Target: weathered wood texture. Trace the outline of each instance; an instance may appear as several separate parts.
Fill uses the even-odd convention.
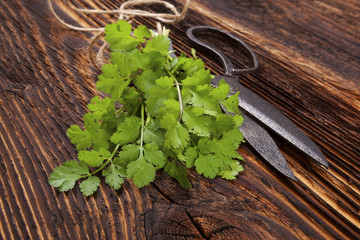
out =
[[[234,33],[246,41],[257,53],[262,68],[256,73],[241,77],[244,84],[276,106],[291,119],[320,146],[330,164],[329,170],[318,166],[294,149],[275,137],[299,181],[295,182],[284,178],[258,157],[248,145],[241,146],[240,151],[246,158],[245,171],[236,181],[208,180],[190,171],[190,179],[195,187],[186,191],[160,171],[155,183],[139,190],[130,182],[126,182],[121,190],[115,191],[105,185],[92,197],[84,198],[78,188],[67,193],[59,193],[47,184],[47,180],[51,170],[64,161],[76,157],[76,150],[64,133],[71,124],[80,122],[88,100],[96,94],[95,85],[98,70],[89,63],[85,48],[90,35],[72,31],[61,25],[50,13],[45,0],[1,0],[0,6],[0,237],[6,239],[236,239],[360,239],[360,134],[360,70],[360,5],[358,0],[281,1],[247,0],[236,1],[193,0],[189,13],[183,21],[170,27],[175,48],[189,53],[190,45],[184,33],[189,26],[203,24],[216,26]],[[115,16],[108,17],[79,15],[70,10],[61,1],[57,1],[56,11],[70,23],[85,26],[100,26],[115,20]],[[119,2],[114,0],[73,1],[78,7],[97,8],[115,8]],[[240,50],[230,42],[211,39],[218,45],[228,44],[225,50],[241,65]],[[199,52],[214,73],[221,73],[221,67],[210,57]],[[154,26],[154,21],[137,17],[136,22]]]

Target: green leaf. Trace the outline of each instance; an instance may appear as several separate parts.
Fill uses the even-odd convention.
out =
[[[126,165],[129,163],[138,159],[140,152],[140,146],[135,144],[129,144],[122,147],[122,151],[120,152],[117,160],[121,163]]]
[[[214,122],[213,121],[212,128],[216,131],[214,132],[220,133],[232,130],[235,126],[235,123],[232,117],[232,116],[225,114],[219,114]]]
[[[224,133],[221,139],[217,140],[214,140],[213,144],[213,148],[217,154],[220,154],[226,157],[231,158],[235,158],[240,159],[241,157],[238,152],[237,150],[241,142],[245,142],[242,134],[239,129],[236,128],[232,130]]]
[[[175,149],[183,149],[187,147],[190,139],[189,132],[179,123],[177,123],[175,127],[171,129],[168,130],[165,135],[165,142],[164,142],[166,147],[171,148],[171,147]]]
[[[241,164],[237,161],[236,160],[232,160],[230,166],[229,165],[228,170],[221,171],[219,174],[222,178],[229,180],[235,180],[237,175],[241,172],[245,170],[244,169]]]
[[[130,50],[135,48],[138,44],[135,38],[131,37],[131,33],[132,29],[131,25],[127,22],[123,20],[120,20],[116,23],[110,24],[106,26],[105,27],[105,39],[110,45],[110,49],[114,51],[125,51]]]
[[[211,96],[211,93],[213,89],[211,86],[207,85],[199,85],[195,87],[197,88],[190,89],[191,94],[192,92],[192,97],[190,100],[190,104],[191,104],[195,107],[204,108],[208,110],[215,110],[218,108],[218,104],[216,99]]]
[[[147,162],[151,163],[153,165],[158,168],[163,168],[165,164],[166,159],[164,153],[160,150],[157,149],[159,148],[155,145],[150,143],[144,146],[144,158],[145,158]]]
[[[234,114],[233,119],[235,123],[235,125],[237,128],[241,126],[244,120],[245,119],[241,116],[243,115],[235,115]]]
[[[105,114],[110,111],[115,110],[115,106],[113,100],[108,97],[106,97],[102,99],[101,100],[99,96],[94,96],[96,97],[92,98],[90,104],[87,105],[87,108],[92,112],[97,113],[97,118],[101,119],[101,117],[104,113]]]
[[[127,177],[133,180],[134,184],[138,187],[141,188],[147,185],[155,179],[155,172],[156,170],[154,166],[146,161],[144,157],[140,157],[135,161],[131,162],[127,167]]]
[[[194,59],[198,58],[196,56],[196,50],[193,48],[191,48],[191,53]]]
[[[178,101],[174,99],[168,99],[163,102],[164,107],[159,109],[158,118],[162,118],[160,117],[167,114],[169,114],[173,115],[176,119],[178,119],[180,115],[180,105],[179,101]]]
[[[119,99],[122,95],[123,92],[129,84],[131,80],[121,77],[118,71],[118,66],[114,64],[104,64],[106,65],[102,65],[102,74],[98,76],[99,81],[96,84],[97,89],[111,95],[112,100],[113,99]]]
[[[49,184],[55,187],[60,191],[67,191],[73,188],[75,185],[76,180],[77,180],[86,175],[90,173],[88,168],[84,162],[79,162],[75,160],[70,160],[72,161],[68,161],[64,162],[62,166],[56,167],[52,173],[50,175],[49,180]]]
[[[163,118],[160,122],[160,126],[165,129],[168,130],[172,129],[177,126],[178,121],[174,115],[172,114],[165,114]]]
[[[184,71],[184,75],[188,76],[192,76],[193,75],[198,71],[200,71],[204,69],[204,64],[202,60],[200,59],[196,59],[188,58],[183,55],[184,56],[179,57],[179,60],[177,66],[174,68],[177,69],[175,70],[180,69]]]
[[[239,102],[238,95],[239,97],[239,92],[238,92],[234,95],[232,95],[227,99],[220,102],[225,108],[229,113],[240,114],[239,106]]]
[[[164,141],[165,146],[169,148],[180,149],[184,149],[187,145],[190,138],[188,130],[181,125],[172,114],[169,113],[164,116],[160,123],[161,127],[165,128],[167,131],[165,135],[165,143]]]
[[[151,88],[155,86],[155,80],[159,78],[160,77],[158,73],[153,71],[152,69],[146,69],[140,74],[136,76],[135,84],[137,88],[141,89],[147,99],[150,95],[148,92]]]
[[[98,151],[94,150],[88,151],[79,151],[78,155],[79,161],[82,161],[89,165],[91,167],[99,167],[103,164],[104,160],[108,159],[111,157],[111,153],[107,150],[104,148],[100,148],[100,150]]]
[[[148,53],[152,51],[159,52],[163,53],[161,54],[166,54],[169,52],[169,48],[170,42],[169,38],[163,35],[159,35],[154,37],[148,41],[146,46],[143,51],[146,53]]]
[[[146,111],[151,114],[157,115],[159,111],[163,106],[164,108],[164,102],[169,99],[176,99],[177,95],[177,92],[176,87],[166,88],[161,87],[157,85],[153,87],[148,91],[149,95],[146,102]]]
[[[184,122],[190,131],[198,135],[198,136],[202,136],[209,137],[211,133],[211,131],[210,126],[212,121],[210,117],[208,116],[203,116],[204,112],[203,109],[195,108],[189,106],[184,109],[184,110],[182,118]]]
[[[164,169],[165,172],[171,177],[175,178],[180,184],[183,188],[191,188],[192,186],[187,177],[187,171],[185,167],[179,164],[174,160],[175,161],[167,162],[167,163]]]
[[[200,153],[205,154],[209,154],[214,152],[214,142],[217,140],[213,139],[212,140],[209,138],[200,138],[198,142],[198,146],[197,146],[200,152]]]
[[[140,133],[141,119],[137,117],[133,116],[125,118],[124,122],[120,123],[117,128],[117,131],[112,135],[110,139],[113,143],[122,145],[135,142],[140,136]]]
[[[145,42],[147,40],[144,38],[150,38],[151,36],[151,34],[147,27],[143,25],[141,25],[139,26],[134,31],[134,35],[140,43],[141,42]]]
[[[156,145],[160,148],[164,145],[164,137],[165,133],[163,130],[159,129],[160,126],[153,122],[150,122],[145,126],[144,131],[144,143],[152,143]]]
[[[105,182],[110,185],[110,186],[116,190],[120,189],[124,181],[124,177],[126,176],[126,171],[119,166],[118,166],[115,164],[111,164],[110,166],[102,171],[102,174],[105,178]]]
[[[174,79],[170,77],[166,76],[164,76],[160,78],[155,81],[157,85],[163,88],[168,88],[174,85]]]
[[[128,52],[112,52],[111,55],[111,62],[115,65],[117,66],[118,74],[122,77],[128,77],[137,70],[142,67],[142,63],[141,58],[142,58],[142,54],[138,49],[134,49]]]
[[[188,168],[192,168],[194,165],[195,160],[197,159],[199,155],[197,150],[195,149],[197,148],[191,147],[189,148],[187,148],[184,155],[186,159],[186,167]]]
[[[201,154],[200,153],[199,158],[196,159],[195,164],[196,170],[199,174],[203,174],[206,178],[212,179],[216,177],[219,171],[219,169],[221,165],[219,161],[216,157],[215,155],[210,155],[212,154],[206,155]]]
[[[221,79],[219,83],[217,88],[214,88],[211,93],[212,96],[217,100],[225,100],[227,97],[230,91],[230,86],[226,83],[224,79]]]
[[[72,143],[77,145],[77,150],[83,150],[91,148],[91,147],[96,150],[103,148],[107,149],[109,146],[109,140],[110,136],[106,129],[101,128],[101,123],[93,118],[97,115],[88,113],[84,115],[84,119],[85,127],[83,131],[78,125],[72,125],[67,132],[68,137],[70,138]]]
[[[120,102],[125,105],[125,108],[127,112],[132,112],[139,108],[141,99],[140,93],[137,91],[135,87],[131,87],[127,89],[122,96],[122,100]]]
[[[183,80],[180,82],[185,86],[195,86],[199,85],[210,84],[211,81],[210,72],[209,70],[201,69],[197,71],[192,74],[194,75],[188,76]]]
[[[89,176],[88,179],[85,180],[80,183],[80,189],[82,193],[86,196],[90,196],[91,195],[97,190],[100,185],[100,179],[98,177],[94,176]]]
[[[240,142],[245,142],[244,137],[240,130],[237,128],[235,128],[231,130],[224,133],[222,139],[223,140],[229,141],[233,147],[238,148],[238,146],[242,143]]]

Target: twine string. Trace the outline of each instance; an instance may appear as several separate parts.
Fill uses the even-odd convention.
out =
[[[80,13],[93,14],[119,14],[118,20],[125,20],[131,22],[134,17],[139,16],[153,18],[161,22],[166,23],[175,23],[181,21],[185,16],[190,4],[190,0],[186,0],[186,1],[181,12],[179,12],[173,4],[162,0],[130,0],[125,2],[120,5],[118,9],[89,9],[79,8],[75,6],[68,0],[63,0],[66,5],[70,8],[76,12]],[[106,42],[101,46],[96,56],[96,60],[94,60],[93,46],[98,39],[104,35],[105,27],[81,27],[75,26],[66,22],[55,12],[53,4],[53,0],[48,0],[48,4],[51,12],[60,23],[69,28],[76,31],[96,32],[89,42],[88,52],[91,63],[98,67],[104,63],[104,52],[108,47],[108,43]],[[144,10],[137,9],[133,9],[130,7],[135,7],[139,5],[151,5],[154,4],[158,4],[162,5],[172,13],[160,13],[152,12]],[[162,31],[161,30],[161,26],[158,22],[157,25],[158,32]]]

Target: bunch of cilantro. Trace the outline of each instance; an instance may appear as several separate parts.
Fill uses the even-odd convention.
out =
[[[83,117],[84,126],[72,125],[66,133],[78,150],[78,160],[67,161],[52,171],[48,182],[62,192],[73,188],[77,180],[81,180],[80,189],[84,195],[89,196],[97,190],[100,184],[99,174],[101,173],[106,183],[116,190],[121,188],[125,178],[130,179],[139,189],[154,181],[157,170],[162,169],[170,176],[174,178],[185,188],[190,188],[191,184],[187,177],[187,168],[195,167],[196,171],[206,177],[212,179],[218,176],[229,180],[234,179],[243,168],[239,162],[242,158],[237,151],[239,144],[244,141],[243,136],[238,128],[243,121],[238,108],[238,93],[229,97],[230,86],[222,80],[217,88],[210,85],[211,81],[210,71],[205,69],[204,63],[193,54],[193,59],[182,54],[178,57],[172,57],[169,51],[170,39],[164,35],[155,35],[142,25],[133,30],[131,25],[126,20],[105,26],[105,38],[112,50],[110,62],[102,66],[102,74],[98,76],[97,89],[106,93],[106,97],[95,96],[87,107],[89,111]],[[233,115],[223,113],[221,106]]]

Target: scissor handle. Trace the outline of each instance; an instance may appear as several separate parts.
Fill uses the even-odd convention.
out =
[[[219,29],[215,27],[205,26],[193,26],[187,30],[187,35],[193,43],[204,49],[208,50],[212,53],[219,58],[225,70],[226,75],[236,75],[250,73],[255,71],[259,66],[258,60],[255,53],[253,51],[247,44],[237,37],[223,30]],[[236,69],[233,65],[230,59],[219,49],[213,46],[211,46],[204,42],[198,39],[194,34],[205,34],[207,33],[219,33],[227,36],[241,44],[250,54],[252,58],[254,66],[252,68]]]

